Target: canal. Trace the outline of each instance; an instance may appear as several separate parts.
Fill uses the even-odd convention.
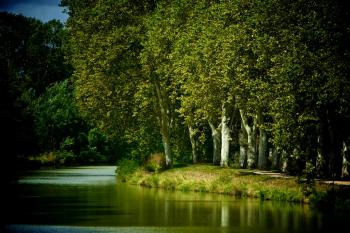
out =
[[[307,205],[270,201],[262,201],[255,199],[236,199],[230,196],[202,193],[180,192],[151,189],[128,185],[118,181],[115,175],[115,166],[99,166],[97,167],[77,167],[62,169],[40,170],[31,172],[20,179],[10,197],[3,200],[1,232],[116,232],[248,232],[256,233],[267,232],[271,233],[284,232],[326,232],[346,226],[346,221],[350,218],[348,213],[330,213],[314,210]]]

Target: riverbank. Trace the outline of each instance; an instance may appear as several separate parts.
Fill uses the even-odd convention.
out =
[[[304,203],[323,204],[329,204],[330,200],[334,201],[338,197],[329,197],[330,190],[336,193],[340,190],[344,197],[343,190],[326,183],[316,182],[312,189],[304,184],[297,182],[297,178],[282,175],[278,176],[274,175],[258,174],[253,171],[244,169],[222,168],[211,165],[202,164],[200,165],[189,165],[184,167],[174,168],[157,173],[149,172],[142,168],[138,168],[133,172],[122,177],[127,183],[147,187],[174,190],[216,193],[229,195],[244,198],[259,198],[263,200],[273,200]],[[347,192],[345,200],[347,206],[349,206],[349,197]]]

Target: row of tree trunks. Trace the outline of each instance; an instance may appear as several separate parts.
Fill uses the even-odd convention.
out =
[[[263,126],[262,113],[260,112],[254,117],[249,119],[247,114],[243,110],[239,110],[239,114],[241,123],[241,130],[239,134],[239,165],[243,168],[252,168],[280,170],[288,171],[290,164],[286,159],[281,159],[287,155],[279,155],[275,148],[269,148],[268,138],[268,134]],[[317,172],[325,177],[343,178],[349,176],[350,162],[349,151],[349,142],[343,139],[342,146],[341,148],[334,138],[334,127],[326,124],[321,127],[317,141],[317,159],[314,159],[316,168],[323,170],[323,173]],[[213,164],[225,167],[229,166],[230,152],[230,144],[232,131],[229,122],[233,119],[229,117],[232,112],[227,104],[223,104],[221,121],[218,127],[210,121],[208,122],[212,132],[213,152]],[[195,134],[195,129],[189,125],[189,132],[192,149],[193,159],[193,163],[198,162],[198,143]],[[165,136],[163,143],[167,145]],[[336,173],[330,174],[332,170]]]
[[[345,133],[338,133],[342,131],[348,130],[345,125],[342,124],[342,120],[337,118],[336,114],[331,110],[331,106],[330,109],[326,109],[320,114],[320,118],[319,129],[317,139],[317,157],[315,167],[316,165],[317,173],[322,178],[330,177],[335,179],[344,178],[349,176],[349,145],[348,143],[349,139],[340,137],[339,135],[345,135]]]
[[[280,156],[275,148],[269,148],[268,138],[268,134],[263,125],[263,117],[261,111],[253,117],[249,116],[244,110],[239,110],[239,115],[241,127],[238,138],[239,150],[239,165],[243,168],[251,168],[280,170],[289,171],[293,165],[284,150]],[[327,177],[340,178],[349,177],[350,161],[349,150],[349,140],[336,138],[335,133],[336,128],[327,115],[328,119],[322,122],[316,134],[318,135],[313,142],[309,141],[304,149],[313,153],[304,158],[314,164],[320,177]],[[208,122],[212,132],[213,152],[213,164],[228,168],[230,159],[230,147],[232,135],[232,123],[230,126],[230,121],[234,120],[235,116],[232,109],[226,102],[222,106],[222,113],[220,125],[216,126],[212,121]],[[198,163],[198,154],[199,148],[196,136],[196,131],[192,126],[188,126],[193,158],[193,163]],[[167,131],[162,132],[164,146],[166,155],[171,154],[169,144],[169,137],[167,137]]]
[[[248,120],[246,115],[243,110],[239,110],[239,115],[241,119],[242,128],[239,138],[240,149],[239,154],[239,162],[241,167],[253,168],[257,167],[261,169],[267,169],[269,152],[268,143],[268,138],[266,130],[263,127],[259,128],[259,137],[257,137],[257,123],[258,117],[256,117],[252,126],[248,124]],[[229,166],[229,162],[231,138],[230,119],[230,115],[234,116],[233,111],[227,103],[222,104],[222,115],[220,124],[217,126],[211,121],[208,122],[212,133],[213,153],[213,164],[225,167]],[[193,162],[197,163],[198,153],[197,143],[194,136],[196,131],[189,125],[189,133],[192,150]],[[259,140],[257,145],[257,139]]]
[[[311,136],[307,136],[307,145],[302,150],[308,153],[304,159],[314,164],[320,177],[331,177],[335,179],[341,178],[349,176],[349,143],[344,139],[338,137],[336,131],[341,130],[337,123],[335,114],[331,111],[325,111],[320,117],[318,130],[313,133],[316,135],[312,141]],[[254,116],[249,116],[243,109],[239,109],[239,116],[241,124],[241,128],[239,138],[239,163],[242,168],[252,168],[267,169],[270,167],[273,169],[289,170],[290,166],[295,166],[286,160],[282,161],[279,155],[275,149],[269,149],[268,134],[263,125],[264,124],[262,111],[260,111]],[[230,123],[234,118],[233,109],[228,103],[224,102],[221,109],[221,120],[218,127],[211,121],[208,122],[212,132],[213,154],[213,164],[228,168],[230,157],[230,150],[232,127]],[[173,162],[170,136],[171,126],[170,102],[160,83],[156,79],[154,84],[158,102],[160,129],[164,150],[166,165],[171,168]],[[193,163],[198,163],[198,158],[199,144],[196,137],[196,130],[190,124],[188,127],[191,145],[192,147]]]

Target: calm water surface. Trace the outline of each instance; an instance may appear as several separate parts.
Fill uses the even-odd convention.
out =
[[[320,212],[311,210],[309,206],[278,202],[241,199],[237,199],[227,196],[208,194],[176,192],[150,189],[127,185],[118,181],[114,175],[115,167],[109,166],[97,167],[78,167],[66,169],[35,171],[22,178],[11,196],[3,200],[2,218],[3,222],[1,232],[143,232],[252,232],[256,233],[267,232],[328,232],[346,225],[350,218],[349,214]]]

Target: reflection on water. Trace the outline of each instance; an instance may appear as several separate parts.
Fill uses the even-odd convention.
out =
[[[108,184],[115,183],[116,179],[115,175],[115,171],[116,167],[112,166],[107,166],[99,167],[90,166],[88,167],[79,167],[64,169],[58,169],[44,170],[34,171],[30,173],[26,176],[19,180],[19,184],[40,184],[63,185],[95,185]]]
[[[233,231],[242,232],[316,232],[326,230],[334,224],[340,224],[347,219],[348,215],[328,216],[319,212],[311,211],[308,205],[299,205],[277,202],[242,199],[235,199],[229,196],[195,193],[172,192],[131,186],[117,182],[114,173],[115,167],[80,167],[68,169],[40,171],[29,174],[21,180],[16,193],[9,202],[10,203],[5,220],[7,224],[32,224],[57,226],[112,227],[146,227],[148,232],[155,227],[161,232],[168,232],[168,226],[174,232],[180,229],[192,232],[205,228],[207,232],[229,232]],[[46,229],[41,232],[50,231]],[[37,228],[35,232],[40,232]]]

